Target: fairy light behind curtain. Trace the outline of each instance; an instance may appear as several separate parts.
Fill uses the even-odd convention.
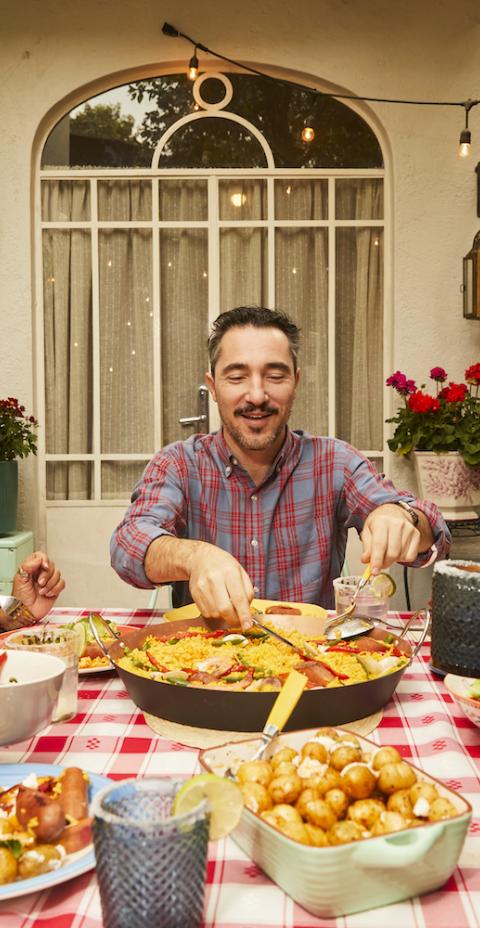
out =
[[[98,229],[101,453],[154,453],[152,262],[158,262],[160,287],[162,425],[165,444],[190,433],[179,430],[178,417],[191,413],[196,387],[204,379],[208,325],[208,228],[190,228],[189,222],[208,221],[207,179],[159,178],[159,219],[184,223],[181,228],[160,228],[158,235],[148,228]],[[328,351],[328,324],[329,234],[335,234],[336,363],[336,434],[360,448],[382,450],[383,266],[383,230],[367,223],[383,219],[383,179],[335,179],[335,220],[367,222],[364,226],[313,227],[293,225],[275,228],[274,304],[289,313],[302,328],[301,382],[290,424],[316,434],[328,432]],[[92,254],[90,230],[47,229],[43,232],[47,454],[92,453]],[[246,226],[219,229],[220,311],[245,303],[268,305],[268,230]],[[116,179],[98,180],[98,220],[103,221],[152,221],[152,186],[149,179]],[[275,219],[297,221],[327,220],[329,213],[327,180],[298,177],[274,180]],[[267,220],[266,179],[236,178],[218,180],[219,219]],[[42,182],[42,219],[52,221],[90,221],[89,180],[50,180]],[[47,467],[47,499],[92,499],[93,467],[90,462],[48,462]],[[141,462],[102,461],[102,499],[127,498],[145,465]]]

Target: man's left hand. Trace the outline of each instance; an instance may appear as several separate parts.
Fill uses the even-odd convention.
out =
[[[370,563],[373,573],[377,573],[398,561],[409,563],[414,561],[421,550],[426,550],[422,539],[423,532],[414,526],[408,514],[398,506],[394,504],[385,504],[378,507],[370,513],[365,522],[361,536],[363,547],[363,553],[361,559],[363,563]]]

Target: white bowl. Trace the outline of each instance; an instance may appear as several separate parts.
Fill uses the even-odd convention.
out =
[[[0,745],[11,744],[31,737],[50,723],[65,672],[65,663],[59,658],[46,654],[8,650],[6,661],[0,665]]]
[[[468,718],[478,727],[480,727],[480,700],[469,697],[467,693],[475,678],[465,677],[448,673],[443,680],[446,688],[454,700],[465,715]]]

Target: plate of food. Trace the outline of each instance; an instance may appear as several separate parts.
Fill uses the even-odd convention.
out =
[[[253,599],[251,603],[251,607],[253,611],[269,615],[283,615],[310,616],[319,619],[326,619],[328,615],[327,611],[318,605],[305,603],[283,602],[264,599]],[[193,603],[188,605],[166,611],[164,615],[165,621],[169,622],[184,619],[193,619],[199,617],[200,613],[197,605]]]
[[[89,616],[84,616],[75,622],[64,626],[75,630],[79,637],[79,675],[86,675],[115,670],[112,663],[105,655],[95,639],[90,626]],[[111,644],[117,635],[123,636],[128,631],[138,626],[122,626],[93,614],[93,620],[100,638],[106,645]],[[109,637],[108,628],[112,633]]]
[[[80,768],[46,764],[2,764],[0,770],[0,902],[54,886],[87,872],[95,866],[90,819],[88,813],[89,805],[94,794],[110,782],[106,777],[84,771]]]

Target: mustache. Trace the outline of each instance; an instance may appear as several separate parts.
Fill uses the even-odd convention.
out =
[[[248,404],[234,411],[234,416],[240,416],[254,412],[259,412],[267,414],[274,415],[278,414],[278,410],[267,403],[265,402],[259,405]]]

